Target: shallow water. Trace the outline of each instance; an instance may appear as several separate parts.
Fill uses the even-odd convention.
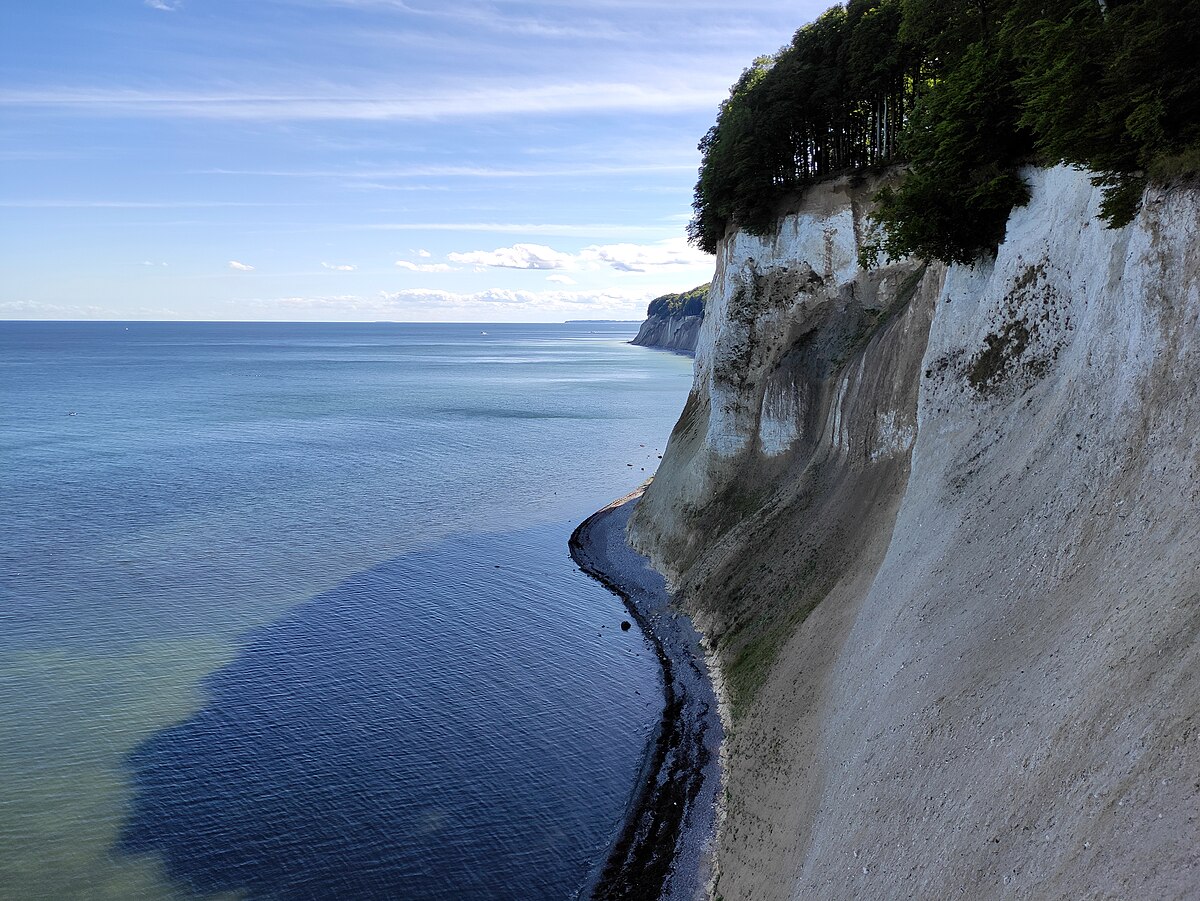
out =
[[[7,898],[570,898],[614,834],[659,708],[657,664],[637,634],[620,633],[620,603],[573,568],[565,549],[571,525],[651,472],[690,384],[690,360],[627,346],[631,326],[480,326],[2,323],[0,332],[0,852],[0,896]]]

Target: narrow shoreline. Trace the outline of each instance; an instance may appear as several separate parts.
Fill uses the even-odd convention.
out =
[[[626,543],[626,525],[644,489],[640,489],[591,515],[574,530],[569,543],[571,556],[582,570],[618,595],[652,646],[661,664],[665,701],[662,716],[644,762],[622,828],[604,864],[583,895],[597,901],[692,901],[705,897],[712,877],[721,778],[720,753],[723,731],[716,694],[710,676],[700,636],[686,616],[673,609],[664,577]]]

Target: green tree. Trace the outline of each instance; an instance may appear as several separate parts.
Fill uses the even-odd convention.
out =
[[[1022,121],[1035,133],[1037,150],[1047,162],[1067,162],[1093,171],[1095,183],[1105,188],[1101,214],[1114,226],[1124,225],[1135,216],[1148,178],[1197,174],[1200,162],[1200,1],[1173,3],[1156,0],[1136,2],[1110,0],[1103,9],[1092,0],[1057,6],[1026,1],[1010,22],[1021,57],[1023,73],[1017,83],[1023,105]]]
[[[797,31],[790,44],[773,57],[761,57],[740,77],[700,146],[703,156],[688,234],[701,247],[712,252],[731,224],[760,235],[772,229],[783,198],[820,179],[899,161],[907,165],[897,187],[880,193],[877,220],[884,230],[877,250],[892,258],[911,255],[968,263],[1000,244],[1012,207],[1027,202],[1028,191],[1019,174],[1022,164],[1067,162],[1090,170],[1105,194],[1101,213],[1113,226],[1127,223],[1136,212],[1147,181],[1200,176],[1200,0],[848,0]]]
[[[698,246],[712,254],[730,222],[736,220],[739,205],[771,191],[769,175],[764,175],[753,133],[753,118],[748,99],[754,87],[763,79],[773,62],[770,57],[761,57],[744,71],[721,106],[716,124],[709,130],[699,144],[702,157],[701,169],[694,195],[694,216],[688,228],[689,237]]]
[[[1013,86],[1016,70],[1004,25],[1012,4],[1003,0],[903,0],[899,37],[914,46],[920,62],[915,81],[918,98],[900,140],[900,149],[910,168],[897,188],[882,190],[875,218],[885,231],[879,248],[891,259],[912,254],[945,261],[968,262],[993,249],[1003,240],[1006,222],[1012,208],[1028,201],[1028,189],[1019,175],[1019,166],[1032,150],[1032,139],[1019,120],[1018,96]]]

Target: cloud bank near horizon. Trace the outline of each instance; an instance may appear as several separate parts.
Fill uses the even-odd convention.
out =
[[[702,137],[747,61],[784,43],[826,3],[750,0],[754,15],[729,18],[717,0],[472,0],[440,5],[409,0],[278,0],[254,4],[133,0],[117,5],[76,4],[68,17],[48,5],[29,4],[9,25],[0,152],[8,177],[0,194],[1,312],[19,317],[47,316],[54,310],[110,310],[115,319],[157,309],[185,319],[294,315],[359,318],[383,304],[381,318],[543,317],[549,320],[596,308],[596,318],[638,317],[647,298],[692,287],[711,273],[711,261],[683,242]],[[343,299],[283,304],[263,313],[261,298],[321,298],[326,294]]]

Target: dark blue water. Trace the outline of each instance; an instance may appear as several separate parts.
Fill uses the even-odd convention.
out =
[[[620,632],[620,603],[573,568],[565,549],[572,524],[651,472],[690,382],[687,360],[627,346],[628,326],[490,326],[3,323],[0,334],[0,898],[73,898],[565,898],[573,895],[602,856],[620,821],[660,703],[656,662],[637,634]]]

